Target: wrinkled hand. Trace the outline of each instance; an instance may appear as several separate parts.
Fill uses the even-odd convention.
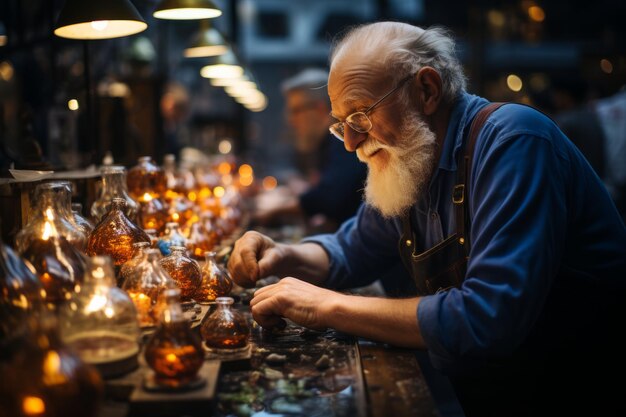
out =
[[[236,241],[233,251],[229,259],[228,266],[229,273],[235,282],[239,285],[246,288],[254,287],[258,280],[273,274],[278,264],[283,257],[283,252],[280,246],[270,238],[255,231],[249,231]]]
[[[317,330],[322,330],[326,328],[327,317],[332,311],[332,304],[340,294],[288,276],[277,283],[258,289],[250,303],[252,314],[255,321],[263,327],[272,328],[283,324],[282,318],[286,318],[302,326]]]

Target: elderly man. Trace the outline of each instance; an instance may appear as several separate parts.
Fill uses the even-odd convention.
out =
[[[279,324],[283,317],[315,329],[330,327],[352,334],[410,348],[426,349],[434,366],[449,376],[467,416],[564,415],[584,410],[595,415],[616,415],[624,409],[623,383],[610,383],[611,375],[621,380],[625,359],[617,341],[625,316],[626,262],[626,229],[607,191],[584,158],[549,118],[526,106],[508,103],[495,110],[485,99],[465,93],[465,77],[454,55],[454,43],[444,30],[434,28],[426,30],[406,24],[382,22],[355,28],[333,48],[328,89],[336,122],[330,130],[368,166],[366,201],[355,217],[345,222],[336,234],[311,237],[297,245],[283,245],[255,232],[247,232],[237,243],[228,266],[237,283],[251,287],[261,276],[276,275],[284,279],[258,290],[250,304],[256,321],[267,328]],[[332,291],[365,283],[401,260],[411,273],[419,296],[396,299],[360,297]]]

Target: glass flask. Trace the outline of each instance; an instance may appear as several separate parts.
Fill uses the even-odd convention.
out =
[[[43,306],[46,295],[41,283],[29,267],[10,247],[0,243],[0,362],[6,359],[5,355],[10,353],[16,340],[23,336],[26,331],[26,320],[30,314]]]
[[[161,266],[167,271],[170,276],[176,283],[179,288],[181,293],[180,297],[182,302],[186,302],[191,301],[202,281],[202,272],[198,262],[188,257],[186,248],[183,246],[170,246],[171,254],[159,261]]]
[[[124,166],[111,165],[101,167],[101,189],[98,197],[91,206],[90,213],[97,223],[110,211],[111,204],[114,198],[123,198],[126,202],[124,209],[126,216],[133,221],[135,220],[138,212],[138,203],[128,194],[126,179],[126,170]]]
[[[69,416],[98,417],[103,398],[104,390],[101,377],[95,368],[83,362],[78,354],[64,344],[59,336],[57,320],[52,313],[42,310],[40,315],[34,315],[28,320],[29,334],[22,339],[20,348],[3,370],[7,372],[0,383],[0,412],[3,407],[6,414],[0,414],[14,417],[53,416]]]
[[[100,255],[110,255],[116,267],[120,266],[129,260],[133,255],[134,251],[132,245],[138,242],[150,242],[149,236],[132,222],[124,213],[124,208],[127,202],[122,198],[115,197],[112,201],[110,211],[94,229],[90,236],[87,247],[87,254],[91,256]]]
[[[95,256],[88,259],[84,282],[61,310],[60,319],[61,335],[64,342],[78,353],[84,362],[95,366],[104,378],[120,376],[134,370],[138,365],[138,360],[140,333],[135,306],[126,292],[116,286],[115,277],[111,260],[109,256]]]
[[[141,241],[143,242],[133,243],[133,257],[126,262],[120,267],[118,275],[118,286],[122,287],[124,282],[130,275],[134,273],[137,267],[146,257],[145,250],[151,247],[150,243]]]
[[[87,218],[83,217],[82,212],[82,203],[72,203],[71,208],[74,222],[81,230],[88,237],[93,230],[95,226]]]
[[[144,229],[155,229],[157,232],[162,230],[167,221],[168,214],[166,205],[161,199],[146,191],[142,196],[138,197],[139,209],[137,220],[138,225]]]
[[[185,247],[187,243],[187,238],[181,233],[179,228],[179,224],[175,222],[167,222],[165,230],[163,236],[160,237],[157,242],[157,246],[161,252],[165,256],[170,255],[171,252],[170,247],[173,246],[181,246]]]
[[[84,250],[87,242],[87,236],[73,222],[73,218],[71,219],[70,201],[71,197],[70,190],[67,182],[48,182],[40,184],[35,188],[32,209],[29,213],[30,217],[28,223],[23,229],[19,231],[16,237],[16,247],[18,252],[22,253],[30,246],[33,241],[40,239],[46,228],[54,228],[57,234],[65,238],[66,241],[80,251]]]
[[[217,236],[208,232],[202,222],[196,222],[191,225],[187,242],[187,246],[192,256],[196,259],[203,259],[206,252],[211,250],[215,247]]]
[[[219,297],[215,300],[218,307],[209,315],[204,320],[201,326],[201,333],[203,341],[207,348],[212,352],[220,354],[227,353],[235,353],[247,349],[250,332],[248,324],[245,318],[242,314],[231,308],[234,301],[232,297]]]
[[[229,295],[233,286],[233,282],[227,271],[218,264],[216,258],[216,252],[210,251],[205,253],[205,263],[202,268],[202,282],[194,297],[197,302],[203,304],[209,303],[214,301],[219,297],[223,297]]]
[[[175,288],[164,291],[160,302],[164,304],[157,329],[151,336],[145,347],[145,360],[155,374],[154,382],[158,385],[173,388],[186,386],[198,379],[197,375],[204,362],[204,353],[199,336],[191,330],[190,324],[185,318],[179,302],[180,290]]]
[[[159,249],[144,249],[146,257],[137,267],[134,272],[125,280],[122,287],[129,295],[135,305],[140,325],[140,327],[150,327],[156,325],[159,315],[159,307],[157,302],[161,293],[168,288],[177,288],[175,282],[163,268],[158,264],[161,257]]]
[[[165,175],[162,169],[154,163],[149,156],[143,156],[138,159],[138,163],[128,171],[127,180],[128,189],[132,197],[139,200],[144,194],[149,193],[154,197],[163,196],[166,190],[167,182]]]

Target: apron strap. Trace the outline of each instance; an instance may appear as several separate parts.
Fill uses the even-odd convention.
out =
[[[477,114],[474,118],[471,124],[465,148],[465,153],[457,169],[457,180],[452,193],[452,200],[455,206],[456,228],[456,232],[459,237],[459,242],[463,245],[466,255],[469,256],[470,249],[469,234],[470,227],[469,220],[469,205],[468,201],[469,195],[469,188],[468,183],[471,172],[471,168],[476,141],[479,134],[486,121],[491,114],[506,103],[496,102],[484,106]]]

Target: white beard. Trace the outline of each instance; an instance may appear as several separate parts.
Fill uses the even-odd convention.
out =
[[[434,168],[436,153],[436,137],[419,115],[413,113],[406,117],[401,127],[400,142],[397,146],[390,146],[382,144],[371,136],[356,150],[357,156],[362,162],[368,163],[368,173],[365,190],[365,197],[366,203],[374,207],[385,217],[393,217],[403,215],[415,202],[428,185]],[[368,157],[378,150],[387,153],[387,160],[383,167],[377,166],[377,163]]]

